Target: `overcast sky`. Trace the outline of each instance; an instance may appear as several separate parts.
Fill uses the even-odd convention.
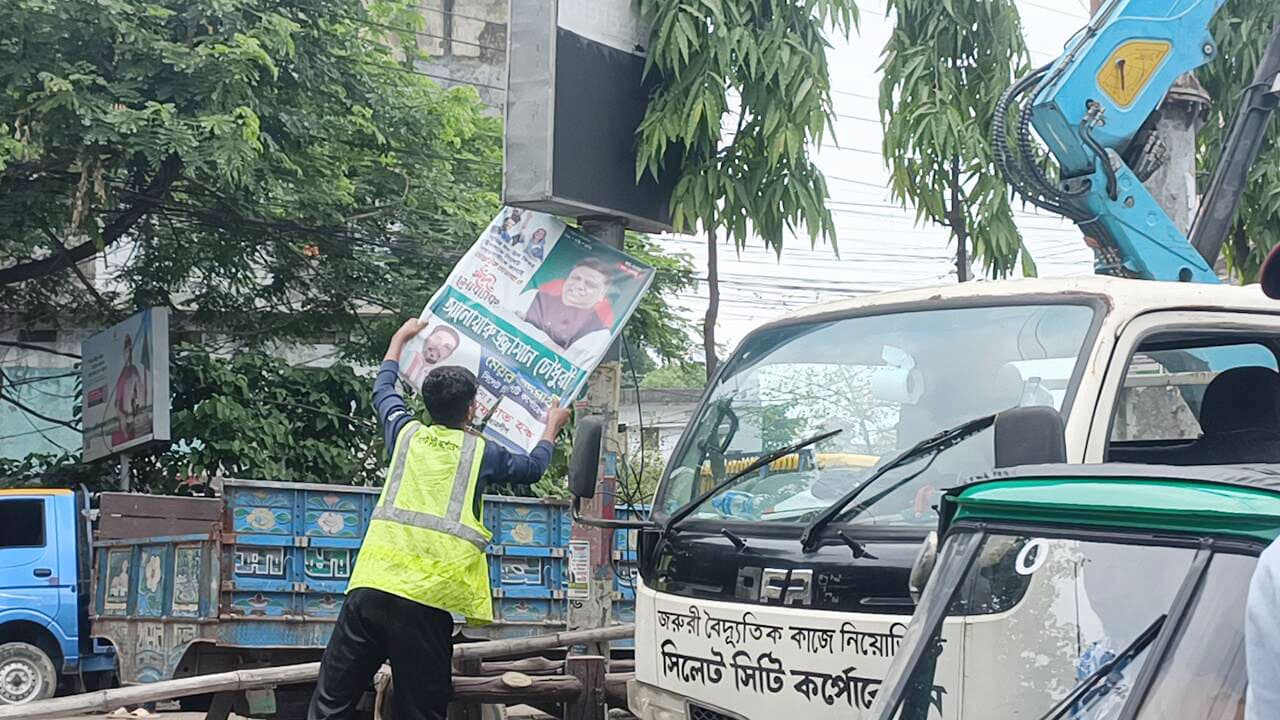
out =
[[[916,225],[913,212],[892,204],[887,191],[888,177],[880,152],[882,136],[877,109],[879,55],[892,27],[884,15],[884,0],[860,0],[861,30],[847,42],[839,41],[829,55],[838,120],[835,138],[827,138],[816,159],[827,178],[832,197],[829,204],[837,222],[839,258],[828,245],[810,249],[807,235],[788,242],[780,261],[759,243],[738,254],[729,243],[719,248],[722,302],[717,340],[732,348],[746,333],[766,320],[815,302],[882,291],[955,282],[954,249],[944,228]],[[1091,274],[1093,257],[1073,225],[1053,215],[1018,211],[1017,221],[1042,277]],[[1017,0],[1033,64],[1044,64],[1057,56],[1068,38],[1088,21],[1087,0]],[[689,253],[702,274],[707,264],[704,238],[673,236],[662,238],[667,250]],[[708,302],[705,282],[696,291],[680,298],[680,310],[700,322]]]

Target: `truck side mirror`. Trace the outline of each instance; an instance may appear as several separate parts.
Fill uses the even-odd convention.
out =
[[[568,471],[569,488],[576,498],[585,499],[594,497],[598,478],[604,427],[604,420],[596,415],[579,419],[575,426],[574,437]]]
[[[575,425],[573,445],[568,468],[568,479],[571,492],[574,497],[571,508],[571,516],[574,522],[593,527],[617,529],[652,529],[655,525],[647,520],[622,520],[584,517],[581,513],[581,501],[595,497],[600,467],[600,462],[605,424],[604,419],[598,416],[581,417]]]
[[[994,423],[994,446],[995,468],[1003,468],[1023,465],[1065,463],[1067,459],[1064,421],[1055,408],[1042,406],[1012,408],[998,414]]]
[[[938,552],[938,535],[936,531],[931,531],[922,543],[909,574],[908,589],[913,601],[918,604],[928,580],[936,564]]]

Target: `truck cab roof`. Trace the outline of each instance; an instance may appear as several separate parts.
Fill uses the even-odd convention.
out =
[[[1082,276],[1071,278],[1040,279],[1036,278],[970,282],[874,294],[816,304],[793,312],[776,319],[763,327],[800,321],[854,314],[876,308],[899,308],[907,311],[913,306],[933,306],[937,304],[980,304],[1001,301],[1042,300],[1055,298],[1089,297],[1102,299],[1115,317],[1121,320],[1158,310],[1183,309],[1207,309],[1280,314],[1280,305],[1266,297],[1258,285],[1239,286],[1139,280],[1102,276]]]
[[[72,490],[64,488],[15,488],[11,489],[0,489],[0,496],[23,496],[42,497],[73,494]]]

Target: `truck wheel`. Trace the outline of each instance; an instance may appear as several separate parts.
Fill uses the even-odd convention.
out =
[[[0,645],[0,704],[16,705],[52,697],[56,692],[58,678],[53,662],[45,652],[36,646],[20,642],[13,642]]]

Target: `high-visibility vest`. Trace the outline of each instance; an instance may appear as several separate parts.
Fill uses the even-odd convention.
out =
[[[481,520],[482,511],[476,501],[478,475],[486,441],[471,434],[437,425],[425,426],[413,420],[399,434],[385,484],[361,548],[347,590],[363,587],[376,589],[426,605],[465,616],[471,622],[487,623],[493,620],[490,587],[485,548],[492,535]]]

